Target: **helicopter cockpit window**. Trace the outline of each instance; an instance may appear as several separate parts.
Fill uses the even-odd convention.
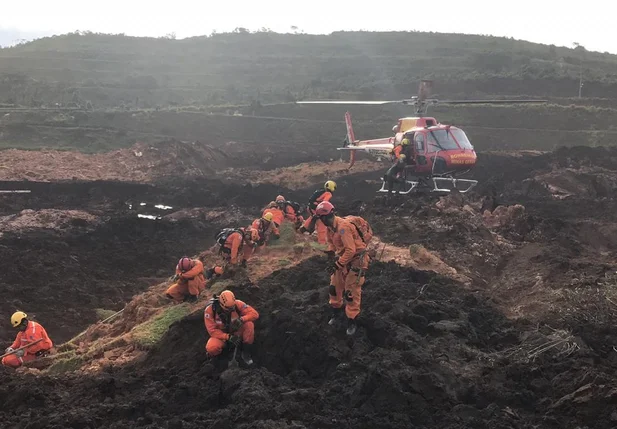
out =
[[[460,149],[456,142],[451,133],[444,129],[440,129],[436,130],[428,131],[427,135],[429,150],[429,152],[433,152],[443,150]]]
[[[450,129],[450,131],[454,136],[454,137],[462,148],[465,149],[472,150],[473,148],[472,144],[471,144],[466,135],[461,129]]]
[[[425,138],[423,134],[422,133],[418,133],[415,137],[416,150],[420,153],[423,153],[425,149]]]

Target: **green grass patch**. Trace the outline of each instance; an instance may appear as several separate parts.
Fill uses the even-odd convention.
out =
[[[288,266],[292,264],[292,262],[287,259],[280,259],[279,261],[279,265],[283,267],[286,266]]]
[[[100,321],[104,320],[108,318],[117,313],[117,311],[97,308],[99,309],[95,309],[95,311],[97,316],[97,320]]]
[[[190,312],[189,306],[182,304],[180,305],[172,306],[153,318],[135,327],[132,332],[132,336],[136,344],[141,347],[147,349],[156,346],[167,331],[170,325],[188,315]]]
[[[325,251],[328,249],[328,245],[326,244],[321,244],[317,242],[310,242],[310,245],[315,249],[321,251]]]
[[[75,351],[68,351],[68,352],[59,354],[55,359],[55,361],[48,369],[49,374],[60,374],[68,372],[77,370],[83,365],[84,361],[84,357],[76,354]]]
[[[293,224],[289,222],[283,222],[279,228],[280,234],[280,238],[277,240],[271,238],[268,243],[268,247],[277,248],[291,247],[295,244],[296,240],[296,233]]]

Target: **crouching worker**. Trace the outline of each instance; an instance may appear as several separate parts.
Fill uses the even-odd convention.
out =
[[[13,327],[19,331],[14,342],[10,347],[6,349],[5,353],[10,353],[25,346],[25,348],[17,351],[7,356],[2,359],[2,364],[9,367],[16,368],[20,367],[25,362],[32,361],[39,357],[45,356],[54,345],[48,336],[44,328],[36,322],[29,321],[25,312],[18,311],[13,314],[11,318],[11,323]]]
[[[206,328],[210,337],[206,344],[206,351],[208,356],[212,357],[220,355],[223,351],[225,347],[241,347],[242,352],[241,357],[247,365],[252,365],[253,361],[251,355],[251,351],[254,340],[254,322],[259,318],[259,314],[255,309],[244,302],[235,298],[234,293],[226,289],[218,297],[214,296],[204,312],[204,319]]]
[[[173,280],[177,281],[169,287],[166,292],[166,296],[176,302],[182,302],[186,301],[193,302],[197,301],[200,294],[205,288],[206,282],[204,275],[204,267],[202,262],[198,259],[192,259],[185,256],[181,258],[176,267],[176,273]]]

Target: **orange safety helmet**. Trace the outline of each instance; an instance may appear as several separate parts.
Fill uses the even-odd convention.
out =
[[[236,300],[235,296],[232,291],[227,290],[223,290],[219,296],[219,302],[223,308],[223,309],[227,310],[231,310],[235,305]]]
[[[189,258],[185,256],[179,260],[178,265],[179,269],[183,272],[189,271],[193,266],[193,261]]]
[[[315,212],[317,216],[327,216],[333,213],[334,209],[334,206],[328,201],[323,201],[316,207],[316,211]]]

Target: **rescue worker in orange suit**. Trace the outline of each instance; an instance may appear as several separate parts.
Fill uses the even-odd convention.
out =
[[[255,242],[259,247],[264,246],[269,239],[271,232],[273,218],[273,214],[269,212],[262,215],[262,217],[254,220],[251,226],[252,230],[252,241]]]
[[[285,218],[284,212],[279,207],[277,203],[273,201],[264,209],[262,213],[262,217],[268,213],[272,213],[271,234],[275,239],[280,239],[280,232],[279,228]]]
[[[412,162],[413,158],[412,147],[410,143],[410,139],[406,135],[402,140],[400,144],[395,146],[392,150],[391,154],[393,162],[396,162],[403,153],[407,159],[407,163]]]
[[[27,316],[24,312],[18,311],[11,316],[11,323],[13,327],[19,331],[13,344],[5,350],[5,354],[12,352],[22,347],[40,340],[39,342],[21,350],[2,359],[2,364],[9,367],[16,368],[20,367],[23,363],[32,361],[47,354],[53,345],[45,330],[39,323],[28,320]]]
[[[388,169],[383,178],[387,185],[388,194],[387,195],[388,199],[391,197],[395,183],[400,184],[405,182],[405,175],[404,173],[406,165],[406,155],[400,154],[397,159],[395,163]],[[398,196],[400,189],[395,192]]]
[[[220,355],[226,346],[241,347],[242,351],[241,356],[247,365],[252,365],[252,348],[254,340],[254,322],[259,318],[259,314],[255,309],[244,302],[235,298],[235,295],[230,290],[224,290],[218,297],[214,297],[204,311],[204,319],[206,328],[210,337],[205,346],[208,357],[212,357]]]
[[[184,256],[179,261],[176,267],[176,273],[174,277],[175,283],[170,286],[165,293],[167,297],[177,302],[182,302],[186,301],[193,302],[197,301],[200,294],[205,288],[206,284],[206,280],[204,274],[204,264],[198,259],[194,259]]]
[[[284,213],[285,219],[293,223],[296,230],[302,226],[304,219],[296,209],[291,201],[287,201],[284,196],[280,195],[276,197],[275,202],[281,211]],[[297,203],[296,205],[299,210],[299,206]]]
[[[369,258],[365,244],[359,235],[356,228],[347,220],[335,215],[333,205],[329,202],[321,202],[316,209],[316,214],[327,227],[328,251],[331,257],[327,271],[331,274],[329,290],[329,303],[334,310],[328,323],[331,325],[335,324],[338,317],[343,312],[343,307],[348,320],[347,335],[353,335],[357,330],[356,319],[360,312],[362,287],[365,281],[365,273],[368,268]]]
[[[324,190],[319,189],[315,191],[309,200],[308,210],[310,215],[299,230],[302,233],[307,232],[312,233],[316,228],[317,230],[318,243],[323,244],[327,244],[327,228],[319,218],[319,216],[315,216],[316,207],[322,202],[331,200],[332,194],[336,189],[336,183],[333,181],[327,181],[324,185]]]
[[[251,227],[247,228],[225,229],[218,233],[216,238],[217,242],[220,246],[219,253],[223,258],[226,265],[240,266],[245,268],[248,260],[252,255],[255,245],[253,238],[254,232]],[[207,275],[217,274],[212,269],[208,270]]]

